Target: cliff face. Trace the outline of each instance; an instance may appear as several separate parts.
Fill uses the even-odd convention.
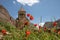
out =
[[[1,4],[0,7],[0,23],[1,21],[6,22],[10,22],[12,24],[15,24],[15,21],[9,14],[9,13]],[[14,23],[13,23],[13,22],[14,22]]]

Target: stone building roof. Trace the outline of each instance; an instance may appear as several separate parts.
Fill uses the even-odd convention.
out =
[[[22,7],[20,10],[21,11],[25,11]]]
[[[23,7],[21,6],[20,10],[18,11],[25,11]]]

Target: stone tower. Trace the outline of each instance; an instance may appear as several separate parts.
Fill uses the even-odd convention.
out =
[[[18,18],[16,20],[16,27],[20,29],[24,29],[22,28],[26,25],[23,24],[29,20],[26,18],[26,12],[22,6],[21,8],[18,12]]]
[[[18,12],[18,19],[21,20],[19,19],[24,19],[26,16],[26,12],[21,6],[21,8]]]

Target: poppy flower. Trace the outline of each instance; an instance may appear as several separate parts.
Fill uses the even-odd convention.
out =
[[[30,17],[30,14],[27,14],[27,17]]]
[[[2,30],[2,32],[5,36],[6,33],[6,30]]]
[[[57,24],[57,22],[53,22],[53,26],[56,26]]]
[[[30,35],[30,31],[28,29],[26,32],[26,36]]]
[[[48,28],[44,27],[44,31],[46,31],[46,29]]]
[[[39,26],[39,30],[41,27],[42,26]]]
[[[34,24],[34,26],[37,26],[37,24]]]
[[[33,16],[30,16],[30,20],[33,20],[34,19]]]
[[[27,25],[30,23],[28,22],[23,23],[26,25]]]

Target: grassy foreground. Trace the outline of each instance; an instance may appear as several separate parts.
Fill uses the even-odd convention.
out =
[[[8,32],[12,34],[6,35],[3,36],[3,40],[60,40],[60,35],[59,34],[52,31],[53,32],[43,32],[45,31],[41,28],[38,32],[38,30],[35,30],[31,28],[28,27],[30,26],[26,26],[22,29],[24,30],[20,30],[18,29],[14,26],[9,23],[6,23],[0,22],[0,30],[4,29],[8,31]],[[26,30],[30,30],[30,34],[27,38],[26,36]],[[54,29],[53,27],[52,30]],[[0,31],[0,33],[1,33],[1,32]]]

